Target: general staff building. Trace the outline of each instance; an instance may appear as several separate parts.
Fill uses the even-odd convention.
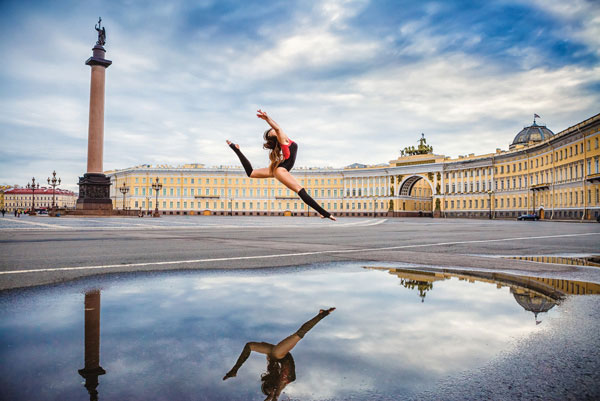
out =
[[[535,213],[542,219],[596,219],[600,213],[600,113],[555,134],[545,126],[534,123],[519,132],[506,151],[498,149],[493,153],[452,158],[430,152],[411,152],[387,163],[372,166],[355,164],[342,168],[294,168],[293,174],[317,202],[336,216],[374,216],[401,217],[412,216],[498,218],[514,218],[525,213]],[[187,164],[180,167],[143,165],[105,172],[111,179],[111,194],[114,208],[138,209],[150,213],[157,205],[161,214],[186,215],[283,215],[299,216],[316,215],[296,195],[274,179],[249,179],[241,167],[206,167],[200,164]],[[162,186],[158,193],[151,188],[157,179]]]

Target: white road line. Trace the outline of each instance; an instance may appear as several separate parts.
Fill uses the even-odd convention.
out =
[[[63,226],[59,226],[51,224],[41,223],[37,222],[33,222],[24,220],[14,220],[15,222],[24,224],[28,224],[36,226],[46,227],[55,228],[60,228],[60,229],[64,228]],[[15,228],[2,228],[5,229],[19,229],[22,227],[17,227]]]
[[[580,234],[568,234],[530,237],[517,237],[486,240],[444,242],[429,244],[421,244],[374,248],[348,249],[294,253],[235,257],[202,259],[171,261],[138,263],[88,266],[65,267],[8,271],[0,272],[0,275],[46,272],[83,270],[106,269],[118,267],[128,267],[151,266],[198,263],[231,261],[238,260],[268,259],[272,258],[302,256],[338,253],[349,253],[368,252],[412,248],[477,243],[513,241],[539,239],[574,237],[596,235],[600,235],[600,233],[582,233]]]
[[[65,226],[40,223],[26,222],[33,225],[38,225],[50,228],[45,231],[51,231],[50,229],[69,230],[96,231],[125,230],[139,230],[145,228],[164,230],[195,229],[216,228],[236,228],[240,229],[273,228],[306,228],[310,226],[322,228],[329,228],[367,226],[372,226],[381,224],[387,221],[387,219],[371,219],[369,220],[349,223],[317,224],[301,225],[297,224],[287,225],[258,225],[254,226],[234,225],[228,225],[224,224],[218,225],[204,225],[166,226],[149,225],[138,223],[133,223],[127,226],[93,227],[95,226]],[[39,228],[23,227],[0,227],[0,231],[7,231],[40,230]]]

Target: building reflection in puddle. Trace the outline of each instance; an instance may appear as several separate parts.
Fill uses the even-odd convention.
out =
[[[267,372],[261,375],[262,384],[261,389],[264,395],[268,395],[265,401],[276,401],[285,387],[296,379],[295,362],[290,352],[304,336],[309,331],[321,320],[335,310],[335,308],[330,308],[326,310],[321,309],[317,315],[305,323],[294,333],[282,340],[276,345],[264,342],[250,342],[246,343],[234,366],[226,374],[222,379],[225,380],[235,377],[238,371],[243,364],[249,357],[252,351],[266,355],[267,363]]]
[[[497,288],[509,287],[511,293],[519,305],[525,310],[533,313],[536,324],[542,323],[538,318],[538,314],[547,312],[562,301],[568,295],[585,295],[600,294],[600,284],[568,280],[522,276],[503,273],[481,272],[450,270],[445,269],[441,270],[410,268],[395,268],[364,266],[368,269],[386,270],[400,279],[400,285],[408,289],[417,290],[422,303],[424,301],[428,292],[433,290],[435,282],[456,278],[461,281],[476,282],[482,282],[496,285]]]
[[[98,394],[97,387],[99,383],[97,377],[107,372],[100,366],[100,323],[101,301],[101,294],[100,290],[97,289],[85,292],[84,308],[85,312],[84,357],[84,368],[77,371],[85,380],[85,387],[89,394],[90,400],[94,401],[98,400]]]
[[[522,260],[543,263],[562,264],[566,265],[583,266],[587,266],[600,267],[600,255],[596,255],[583,257],[569,256],[561,256],[543,255],[535,256],[532,255],[528,256],[508,256],[503,258],[509,259]]]
[[[287,361],[276,368],[288,378],[277,382],[285,385],[279,399],[328,400],[418,399],[419,393],[432,388],[440,379],[466,371],[476,371],[507,352],[521,352],[525,340],[535,339],[547,332],[560,339],[562,327],[583,331],[598,325],[596,317],[600,296],[566,297],[570,294],[600,294],[599,284],[468,271],[441,271],[407,265],[388,265],[384,268],[364,269],[362,264],[354,263],[309,270],[274,269],[261,272],[182,272],[97,279],[64,285],[0,294],[0,333],[4,346],[0,348],[0,399],[15,400],[133,399],[156,400],[209,400],[213,401],[265,399],[261,392],[261,375],[269,370],[262,354],[247,358],[234,379],[222,380],[248,341],[264,341],[277,344],[310,317],[320,306],[336,305],[339,309],[319,323],[292,349]],[[518,370],[506,380],[521,380]],[[548,383],[562,378],[551,372]],[[577,352],[579,341],[574,341],[572,352]],[[543,324],[535,326],[534,314]],[[273,294],[286,294],[275,299]]]

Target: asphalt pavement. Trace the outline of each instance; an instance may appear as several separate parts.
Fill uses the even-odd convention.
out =
[[[372,265],[414,264],[446,268],[465,268],[536,274],[540,276],[554,276],[600,283],[600,268],[540,263],[502,258],[508,256],[557,255],[580,256],[600,254],[600,223],[536,221],[409,218],[341,218],[336,222],[313,217],[171,216],[156,218],[12,217],[0,218],[0,290],[54,283],[92,275],[144,271],[195,269],[229,269],[297,266],[353,260]]]

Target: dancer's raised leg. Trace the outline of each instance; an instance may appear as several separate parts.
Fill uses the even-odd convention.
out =
[[[278,167],[275,171],[275,178],[281,182],[287,187],[298,194],[303,201],[310,206],[315,210],[324,218],[328,218],[335,221],[337,219],[319,205],[306,191],[297,181],[289,171],[282,167]]]
[[[310,320],[306,322],[293,334],[278,343],[273,349],[271,353],[275,358],[280,359],[284,357],[287,353],[291,351],[300,340],[304,337],[306,333],[310,330],[321,320],[335,310],[335,308],[330,308],[326,310],[320,310],[318,314]]]
[[[245,170],[248,177],[251,177],[253,170],[251,163],[249,161],[243,154],[239,148],[239,145],[235,144],[234,144],[230,141],[228,140],[226,141],[229,146],[236,154],[240,160]]]

